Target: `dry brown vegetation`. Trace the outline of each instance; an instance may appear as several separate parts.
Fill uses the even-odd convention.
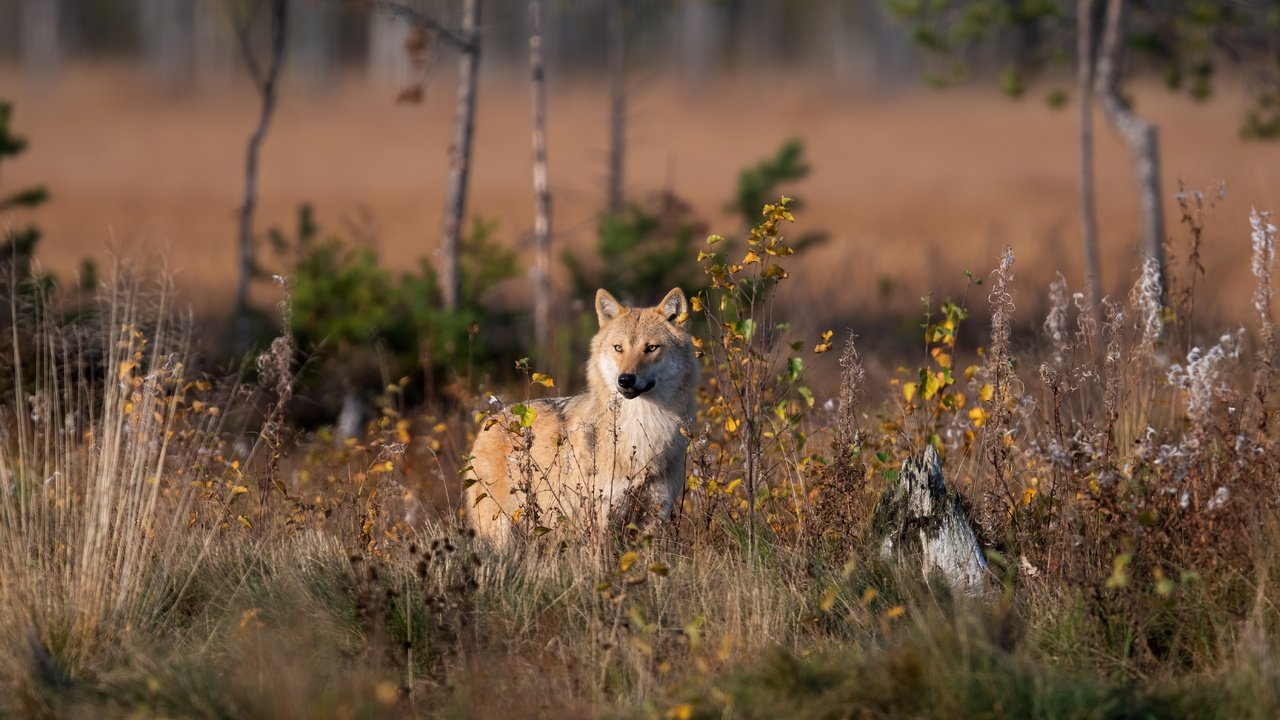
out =
[[[706,357],[682,513],[656,535],[587,544],[551,519],[539,537],[506,554],[477,543],[460,517],[458,469],[475,430],[476,396],[420,408],[392,381],[359,438],[293,427],[285,413],[302,357],[285,332],[239,376],[206,375],[192,360],[194,326],[162,273],[117,265],[94,300],[6,288],[0,335],[0,713],[24,716],[361,717],[1274,717],[1280,709],[1277,518],[1276,351],[1272,306],[1275,227],[1240,207],[1267,195],[1276,151],[1223,139],[1227,111],[1150,103],[1171,116],[1166,167],[1244,174],[1226,202],[1189,194],[1172,211],[1190,218],[1171,246],[1173,287],[1163,305],[1147,270],[1123,248],[1131,226],[1123,161],[1108,147],[1102,226],[1112,248],[1112,298],[1096,322],[1053,271],[1074,266],[1069,120],[1032,105],[994,110],[988,97],[833,98],[797,85],[760,113],[744,87],[695,96],[658,85],[645,90],[633,185],[663,184],[667,155],[680,159],[672,182],[709,215],[758,135],[803,126],[816,161],[799,224],[834,230],[828,247],[790,256],[786,203],[771,206],[751,239],[701,263],[711,287],[694,306]],[[187,288],[229,288],[231,208],[243,108],[230,90],[166,100],[92,70],[45,99],[17,98],[35,149],[13,165],[14,182],[47,181],[55,199],[37,218],[50,235],[41,255],[64,274],[114,226],[117,237],[173,236],[166,260]],[[264,172],[266,217],[282,225],[303,199],[339,215],[369,204],[388,260],[412,258],[434,233],[438,167],[405,158],[431,157],[443,144],[445,113],[390,108],[373,91],[350,89],[327,101],[290,98]],[[904,459],[929,443],[939,449],[987,547],[991,574],[984,598],[967,598],[882,558],[869,538],[873,502]],[[523,110],[482,120],[476,208],[499,214],[512,237],[528,215],[527,173],[503,170],[524,153]],[[913,308],[928,290],[941,298],[914,327],[911,368],[878,367],[864,340],[810,332],[807,323]],[[556,173],[585,183],[560,187],[566,242],[593,217],[595,154],[579,140]],[[597,127],[594,90],[567,87],[552,95],[552,148],[575,137],[554,115]],[[86,126],[84,98],[119,109]],[[830,394],[808,389],[811,374],[837,378]],[[920,114],[945,114],[952,137]],[[876,289],[881,276],[899,286],[888,299]],[[730,117],[746,141],[722,130]],[[772,324],[806,315],[788,331]],[[717,117],[689,113],[704,102]]]
[[[924,367],[900,373],[870,402],[857,352],[830,335],[794,346],[763,323],[776,309],[765,286],[794,282],[786,204],[771,206],[747,245],[704,260],[711,287],[698,303],[721,330],[703,339],[707,365],[682,514],[656,535],[587,543],[553,519],[523,547],[499,554],[481,545],[453,512],[459,481],[449,465],[474,429],[466,408],[436,416],[404,407],[392,385],[362,438],[294,435],[281,416],[296,364],[292,339],[285,334],[258,358],[256,383],[200,377],[185,363],[189,337],[167,307],[168,292],[120,269],[90,311],[65,322],[29,295],[13,294],[7,390],[17,402],[6,405],[0,476],[0,602],[5,711],[27,715],[302,716],[970,717],[1271,717],[1279,706],[1273,661],[1276,592],[1275,332],[1270,309],[1276,230],[1265,215],[1253,216],[1254,318],[1216,340],[1198,341],[1185,321],[1197,301],[1185,268],[1165,310],[1148,266],[1126,301],[1109,302],[1101,325],[1076,306],[1066,285],[1053,286],[1039,340],[1025,348],[1010,345],[1016,256],[1010,250],[969,299],[990,303],[990,337],[979,364],[960,369],[964,305],[935,307],[923,327]],[[902,459],[927,443],[945,453],[948,474],[970,504],[992,568],[983,599],[953,595],[943,583],[882,559],[870,534],[870,504]],[[829,408],[815,404],[799,362],[841,354],[841,394]],[[445,515],[432,517],[425,499],[443,491]]]

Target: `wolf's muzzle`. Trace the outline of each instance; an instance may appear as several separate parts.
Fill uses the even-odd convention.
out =
[[[633,399],[650,390],[654,387],[656,383],[652,381],[646,385],[642,386],[638,384],[638,380],[636,375],[629,373],[623,373],[618,376],[617,381],[617,385],[620,393],[627,399]]]

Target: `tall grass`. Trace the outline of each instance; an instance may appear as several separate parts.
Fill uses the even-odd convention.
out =
[[[167,613],[214,536],[193,521],[196,487],[218,441],[219,415],[191,416],[186,400],[193,383],[187,372],[190,325],[172,312],[170,288],[148,286],[146,280],[121,273],[104,290],[97,309],[66,325],[55,319],[58,309],[49,303],[23,303],[18,294],[10,304],[10,396],[0,412],[0,564],[1,642],[5,676],[21,683],[33,670],[71,681],[122,643],[163,630]]]

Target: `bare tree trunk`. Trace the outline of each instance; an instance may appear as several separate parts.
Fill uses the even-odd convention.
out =
[[[440,278],[442,307],[449,311],[457,310],[459,302],[459,244],[465,215],[470,165],[474,132],[474,121],[480,52],[479,18],[480,14],[480,0],[464,0],[461,35],[459,74],[454,137],[450,152],[449,180],[445,208],[440,255]]]
[[[195,75],[202,82],[222,83],[234,76],[236,68],[236,42],[233,30],[229,25],[223,5],[226,0],[195,0],[193,11],[193,63]]]
[[[53,76],[58,68],[60,57],[59,26],[61,0],[22,0],[20,11],[20,25],[21,31],[19,36],[21,59],[24,70],[43,80]]]
[[[607,212],[617,214],[622,211],[624,198],[624,184],[626,132],[626,10],[626,0],[609,0],[608,13],[608,42],[610,101],[607,194]]]
[[[379,84],[402,88],[410,82],[411,74],[411,60],[406,50],[406,44],[411,32],[411,26],[390,12],[374,12],[369,15],[368,36],[368,56],[367,67],[369,75]]]
[[[301,80],[302,85],[310,92],[318,94],[328,90],[332,79],[334,63],[335,5],[328,2],[316,2],[312,0],[294,0],[292,11],[294,36],[291,40],[294,61],[291,76]]]
[[[532,101],[533,180],[535,197],[535,227],[536,259],[534,279],[535,342],[540,356],[545,360],[550,352],[550,241],[551,199],[548,184],[545,120],[545,74],[542,56],[542,0],[530,0],[530,58]]]
[[[722,69],[730,17],[727,4],[707,2],[703,0],[680,0],[678,18],[679,26],[673,33],[679,40],[679,68],[686,81],[698,87],[703,87],[714,81],[716,73]]]
[[[1077,82],[1079,101],[1079,153],[1080,169],[1079,184],[1082,240],[1084,255],[1084,281],[1088,306],[1095,318],[1100,320],[1101,282],[1095,197],[1095,184],[1092,104],[1095,31],[1092,14],[1097,0],[1078,0],[1077,23]]]
[[[1133,157],[1137,179],[1140,215],[1142,219],[1142,244],[1144,254],[1156,262],[1162,291],[1167,291],[1167,285],[1163,244],[1164,234],[1158,134],[1157,127],[1151,122],[1135,115],[1122,97],[1120,91],[1120,71],[1126,22],[1126,0],[1106,0],[1106,20],[1098,53],[1096,91],[1103,110],[1112,126],[1128,146]]]
[[[194,5],[192,0],[140,0],[139,9],[140,32],[147,64],[152,75],[162,86],[172,91],[188,88],[194,68]]]
[[[260,94],[261,106],[258,124],[249,139],[246,151],[245,174],[245,185],[238,226],[239,270],[236,293],[236,338],[241,353],[251,348],[252,328],[248,299],[249,285],[255,269],[254,250],[253,216],[256,206],[259,157],[261,145],[269,128],[277,100],[277,84],[285,53],[289,0],[271,0],[271,47],[267,69],[263,72],[254,56],[250,41],[250,22],[237,22],[237,30],[244,60]]]

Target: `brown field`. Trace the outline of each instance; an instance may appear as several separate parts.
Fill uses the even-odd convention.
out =
[[[718,233],[737,230],[722,210],[740,168],[772,152],[787,136],[802,136],[814,173],[794,190],[808,202],[800,223],[832,232],[830,244],[796,261],[804,282],[791,289],[791,303],[821,303],[812,324],[841,325],[885,310],[879,285],[892,280],[891,309],[911,311],[924,293],[953,294],[963,286],[962,270],[991,268],[998,248],[1007,243],[1017,252],[1021,313],[1036,309],[1046,281],[1059,269],[1080,286],[1073,111],[1053,112],[1037,99],[1011,103],[989,88],[872,95],[787,78],[771,99],[761,99],[765,81],[725,82],[696,91],[662,76],[634,83],[627,182],[633,195],[668,186],[692,202]],[[4,168],[3,187],[45,182],[54,198],[35,218],[47,233],[39,253],[45,266],[65,279],[86,255],[103,260],[114,250],[129,253],[139,246],[162,249],[198,312],[225,309],[233,282],[234,212],[241,194],[244,144],[256,116],[256,98],[245,81],[169,96],[149,86],[127,67],[73,67],[54,88],[33,88],[15,68],[0,69],[0,86],[16,103],[16,129],[31,140],[31,150]],[[352,74],[323,97],[290,91],[288,84],[264,151],[258,229],[291,225],[298,203],[313,202],[323,227],[346,233],[350,223],[373,229],[383,256],[394,268],[435,250],[453,110],[448,78],[434,79],[424,106],[395,106],[391,90]],[[1181,180],[1196,189],[1224,179],[1230,192],[1210,224],[1207,263],[1213,287],[1229,289],[1208,300],[1207,315],[1225,320],[1244,308],[1249,294],[1247,216],[1249,207],[1280,208],[1280,146],[1242,142],[1235,133],[1242,103],[1240,90],[1224,83],[1220,98],[1202,106],[1152,87],[1137,91],[1139,108],[1162,124],[1164,185],[1171,197]],[[586,81],[552,81],[549,109],[549,145],[557,243],[588,243],[603,194],[605,131],[603,87]],[[471,212],[499,219],[502,240],[518,243],[532,225],[528,89],[523,78],[488,76],[482,88]],[[1100,123],[1099,192],[1106,290],[1123,293],[1135,273],[1136,205],[1125,151]],[[1170,231],[1181,237],[1175,204],[1168,209]]]

